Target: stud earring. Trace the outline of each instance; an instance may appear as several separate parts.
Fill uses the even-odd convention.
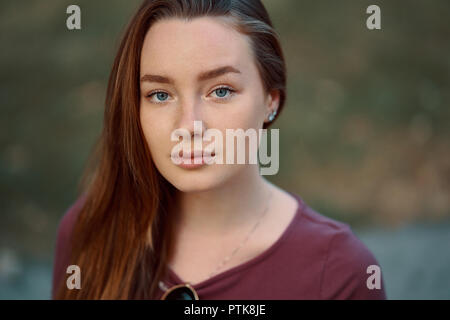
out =
[[[277,113],[277,110],[275,110],[269,115],[268,119],[270,122],[273,121]]]

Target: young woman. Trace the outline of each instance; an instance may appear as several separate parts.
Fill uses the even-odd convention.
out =
[[[180,128],[195,136],[194,120],[201,121],[202,129],[215,129],[224,134],[227,129],[267,129],[282,109],[286,99],[286,76],[285,63],[279,41],[266,10],[259,0],[145,0],[131,21],[121,42],[110,76],[106,99],[104,126],[96,165],[78,199],[66,213],[59,226],[54,267],[53,298],[61,299],[386,299],[382,280],[380,288],[369,288],[367,267],[378,264],[373,255],[353,233],[348,225],[328,218],[310,209],[298,195],[281,189],[267,181],[260,173],[258,164],[220,164],[180,165],[173,162],[172,151],[177,142],[171,139],[173,132]],[[81,288],[68,289],[66,269],[70,264],[80,267]],[[231,151],[225,145],[214,150],[213,155],[224,155]],[[183,159],[199,156],[182,151]]]

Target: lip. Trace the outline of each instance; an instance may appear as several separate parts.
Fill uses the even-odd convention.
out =
[[[182,161],[178,166],[185,169],[194,169],[199,168],[205,165],[206,164],[205,159],[209,160],[215,156],[214,152],[211,153],[211,156],[203,154],[202,154],[201,150],[200,152],[194,151],[195,152],[188,153],[182,157],[181,156]],[[190,163],[188,163],[188,160],[190,160]]]

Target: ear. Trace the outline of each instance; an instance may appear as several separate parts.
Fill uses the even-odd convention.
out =
[[[266,99],[266,110],[265,123],[270,121],[268,119],[269,115],[279,108],[280,96],[280,91],[277,89],[273,89],[267,94]]]

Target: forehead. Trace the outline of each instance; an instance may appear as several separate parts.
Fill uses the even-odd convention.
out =
[[[175,18],[156,22],[149,30],[145,37],[141,54],[141,74],[151,70],[155,71],[175,73],[179,74],[185,72],[198,72],[213,68],[220,65],[233,65],[238,67],[242,70],[249,67],[252,62],[252,55],[248,37],[238,32],[219,18],[209,17],[202,17],[187,21]]]

